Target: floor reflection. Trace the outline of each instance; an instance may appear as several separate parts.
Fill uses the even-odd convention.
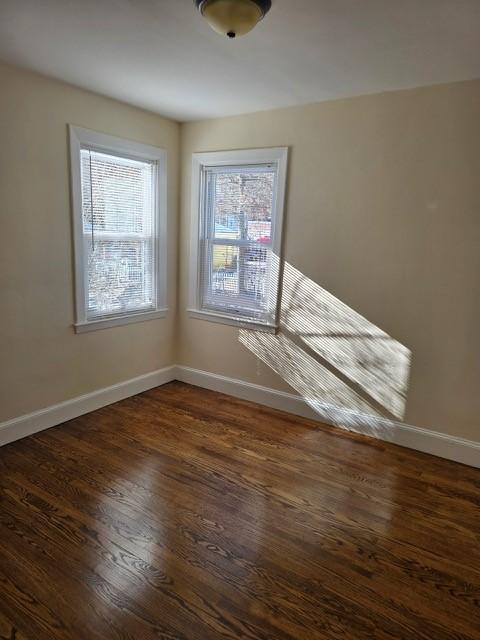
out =
[[[474,542],[478,526],[478,471],[464,466],[458,473],[451,463],[324,429],[280,412],[175,381],[5,447],[0,460],[2,475],[0,609],[12,610],[12,623],[25,622],[31,638],[122,638],[126,640],[244,638],[327,640],[340,637],[370,640],[376,634],[383,638],[438,637],[439,615],[443,640],[458,636],[475,639],[479,554]],[[278,337],[280,347],[299,357],[288,341]],[[350,395],[335,400],[350,403]]]

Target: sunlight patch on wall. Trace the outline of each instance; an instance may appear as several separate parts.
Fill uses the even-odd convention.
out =
[[[239,341],[294,388],[314,410],[323,412],[325,403],[335,407],[347,407],[352,410],[370,414],[377,411],[354,391],[282,333],[275,335],[263,332],[240,329],[239,334]]]
[[[302,396],[306,403],[324,419],[336,424],[354,428],[360,414],[365,417],[373,432],[380,428],[386,418],[404,418],[411,358],[411,352],[403,345],[329,293],[288,263],[283,264],[283,288],[280,317],[280,330],[276,335],[245,329],[239,330],[239,341],[257,357],[279,375]]]
[[[404,417],[411,359],[411,352],[403,345],[339,300],[288,263],[284,264],[282,303],[280,320],[281,326],[300,339],[310,349],[359,390],[382,406],[392,415],[400,419]]]

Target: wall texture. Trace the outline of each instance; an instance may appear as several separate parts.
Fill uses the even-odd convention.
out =
[[[103,97],[0,63],[0,306],[0,422],[157,369],[173,363],[175,358],[176,269],[179,125],[166,119]],[[73,332],[74,302],[67,127],[69,123],[165,148],[168,153],[169,223],[169,313],[166,319],[140,323],[77,335]]]
[[[350,407],[351,395],[377,395],[374,405],[396,406],[406,390],[405,422],[480,441],[480,293],[480,80],[370,96],[182,125],[182,198],[180,258],[180,334],[177,363],[283,390],[295,389],[306,395],[309,385],[322,400]],[[192,152],[281,145],[290,146],[290,157],[284,254],[294,290],[303,289],[295,313],[298,321],[276,338],[252,334],[250,339],[233,327],[187,317],[191,158]],[[395,368],[408,351],[412,352],[407,389],[395,388]],[[315,334],[315,303],[320,311],[326,299],[342,311],[319,312],[320,326]],[[292,316],[285,302],[291,295],[283,296],[282,323]],[[327,319],[342,316],[330,333]],[[308,331],[301,332],[302,317],[308,317]],[[318,335],[309,344],[308,333]],[[300,371],[291,371],[297,360]],[[337,331],[346,326],[347,336]],[[302,304],[309,308],[302,314]]]

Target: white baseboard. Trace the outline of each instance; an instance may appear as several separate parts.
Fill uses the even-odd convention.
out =
[[[363,414],[315,402],[315,411],[310,407],[304,399],[291,393],[281,392],[270,388],[247,382],[182,366],[175,366],[175,378],[184,382],[258,403],[304,417],[309,418],[406,447],[475,467],[480,467],[480,443],[387,419]]]
[[[182,366],[170,366],[66,401],[5,422],[0,423],[0,446],[38,432],[152,388],[177,380],[254,402],[300,416],[309,418],[406,447],[475,467],[480,467],[480,443],[382,418],[363,414],[315,402],[315,410],[300,396],[232,378]]]
[[[302,398],[291,393],[283,392],[259,385],[228,377],[183,366],[176,365],[175,370],[175,379],[190,384],[261,404],[307,418],[318,419],[318,415],[305,402]]]
[[[0,423],[0,446],[11,442],[59,424],[113,403],[155,387],[162,385],[175,379],[174,372],[176,367],[170,366],[87,394],[60,403],[5,422]]]

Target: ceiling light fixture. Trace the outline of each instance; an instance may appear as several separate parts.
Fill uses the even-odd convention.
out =
[[[212,28],[217,32],[230,38],[234,38],[245,34],[252,30],[271,8],[271,0],[194,0],[195,5]]]

